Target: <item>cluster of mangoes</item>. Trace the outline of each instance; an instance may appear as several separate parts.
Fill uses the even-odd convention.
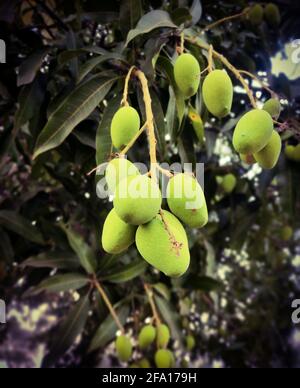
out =
[[[258,4],[252,6],[247,14],[247,17],[253,26],[258,26],[263,22],[264,18],[270,26],[274,28],[278,27],[281,23],[281,16],[280,11],[277,5],[273,3],[270,3],[265,6]]]

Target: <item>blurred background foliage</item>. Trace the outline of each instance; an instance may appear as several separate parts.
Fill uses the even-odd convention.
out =
[[[7,44],[7,63],[0,66],[0,297],[6,301],[8,323],[0,326],[0,360],[10,367],[33,366],[91,367],[119,365],[111,343],[117,330],[101,298],[90,286],[90,276],[97,276],[115,307],[122,322],[134,338],[151,312],[143,287],[143,281],[153,285],[156,304],[163,320],[171,327],[178,366],[249,367],[294,367],[300,364],[300,331],[291,322],[291,301],[299,296],[300,251],[299,246],[299,164],[287,160],[283,152],[279,165],[269,172],[242,164],[232,148],[231,133],[238,119],[251,106],[237,79],[233,115],[221,121],[210,118],[203,105],[200,92],[193,103],[205,123],[205,141],[196,137],[186,111],[178,109],[178,100],[169,80],[171,62],[183,27],[193,36],[199,36],[205,26],[219,19],[239,13],[249,4],[245,1],[131,0],[87,1],[33,0],[3,0],[0,4],[0,36]],[[132,64],[139,66],[150,80],[161,162],[205,162],[205,190],[211,221],[203,231],[189,231],[192,259],[190,270],[182,279],[172,280],[145,265],[133,246],[126,255],[111,257],[101,250],[100,239],[103,222],[111,206],[110,201],[97,199],[95,177],[86,175],[93,167],[108,160],[110,154],[109,123],[120,102],[126,73]],[[291,65],[291,43],[299,31],[299,3],[292,1],[276,1],[282,13],[282,23],[279,29],[270,28],[266,23],[254,28],[246,20],[235,20],[201,35],[202,39],[211,43],[237,67],[261,76],[281,98],[284,109],[281,120],[290,123],[282,135],[285,143],[299,144],[299,65]],[[34,152],[49,143],[39,136],[52,113],[60,111],[57,128],[62,129],[50,142],[50,150],[33,159]],[[230,195],[222,192],[215,178],[231,172],[238,178],[238,185]],[[147,163],[148,145],[143,136],[129,154],[130,161]],[[147,25],[144,18],[125,49],[124,44],[143,15],[158,9],[165,11],[163,19],[157,22],[150,18]],[[130,93],[131,104],[144,113],[140,90],[134,81]],[[249,80],[258,99],[264,101],[270,96],[258,84]],[[196,346],[191,353],[184,348],[184,337],[192,333],[196,339]],[[205,69],[205,52],[186,44]],[[282,232],[285,226],[293,227],[293,237],[286,242]],[[66,124],[74,107],[80,113],[72,123]],[[88,99],[92,90],[97,93],[97,101]],[[136,353],[134,359],[144,356]]]

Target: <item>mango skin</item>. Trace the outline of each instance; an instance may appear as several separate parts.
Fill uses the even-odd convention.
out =
[[[207,224],[208,220],[208,213],[206,201],[203,191],[196,179],[187,174],[178,174],[173,177],[170,180],[167,187],[167,199],[168,205],[173,214],[188,226],[195,228],[201,228]]]
[[[173,215],[167,211],[163,211],[164,223],[161,214],[157,215],[149,224],[139,226],[136,235],[136,242],[137,248],[142,257],[151,265],[170,277],[178,277],[184,274],[188,269],[190,262],[190,255],[187,236],[183,227],[179,220]]]
[[[265,169],[270,169],[274,168],[277,163],[279,159],[282,147],[282,143],[280,135],[274,130],[270,140],[266,147],[259,152],[253,155],[255,159],[261,167]]]
[[[190,335],[189,334],[186,338],[186,347],[188,351],[192,351],[195,347],[196,346],[196,342],[194,336]]]
[[[202,91],[204,102],[209,112],[216,117],[221,119],[225,117],[231,112],[233,99],[233,86],[232,82],[230,78],[226,72],[221,70],[214,70],[206,77],[204,82]]]
[[[222,188],[225,193],[230,194],[233,192],[236,187],[237,183],[237,178],[232,174],[228,174],[224,176],[222,180],[221,185]]]
[[[148,359],[144,358],[141,361],[140,359],[139,366],[141,368],[151,368],[151,365]]]
[[[252,154],[256,153],[260,151],[266,146],[270,139],[272,135],[274,128],[273,120],[269,113],[263,110],[254,109],[243,116],[238,123],[235,129],[233,137],[233,144],[236,151],[241,154]]]
[[[273,98],[266,101],[263,107],[263,110],[267,111],[271,116],[273,119],[278,120],[279,116],[280,118],[281,110],[281,105],[279,100],[274,98]]]
[[[278,27],[281,23],[281,15],[278,6],[273,3],[270,3],[266,6],[265,11],[265,17],[267,22],[270,26],[274,28]]]
[[[176,83],[179,89],[185,98],[189,98],[193,96],[197,93],[200,83],[200,75],[201,71],[199,63],[193,55],[189,54],[183,54],[178,57],[175,63],[174,68],[174,75]]]
[[[165,349],[161,349],[157,351],[155,355],[155,363],[158,369],[159,368],[172,368],[174,365],[174,357],[173,353],[169,350]]]
[[[125,178],[129,176],[134,176],[139,175],[139,170],[135,165],[125,158],[115,158],[109,162],[106,169],[105,176],[109,190],[112,195],[115,191],[118,184]]]
[[[125,222],[132,225],[141,225],[150,222],[158,213],[161,207],[162,202],[162,198],[160,190],[157,184],[153,180],[146,176],[139,175],[135,177],[129,177],[122,180],[117,187],[115,192],[114,205],[117,215]]]
[[[120,108],[114,116],[111,125],[111,136],[113,145],[119,150],[122,146],[126,146],[132,139],[136,135],[140,128],[140,117],[137,111],[133,108],[128,106],[129,107],[124,107]]]
[[[122,336],[117,337],[116,342],[115,344],[118,357],[121,361],[125,362],[129,361],[132,355],[132,347],[131,340],[126,336],[124,335],[120,335]]]
[[[243,162],[249,165],[257,164],[256,163],[256,161],[253,155],[249,154],[240,154],[240,157]]]
[[[259,26],[263,21],[264,15],[264,11],[263,7],[259,4],[255,4],[257,5],[252,6],[249,12],[249,19],[250,21],[253,26]]]
[[[138,340],[139,346],[141,349],[145,349],[151,345],[155,340],[156,336],[156,331],[155,327],[151,325],[146,325],[148,326],[143,327],[139,334]]]
[[[102,237],[102,246],[105,251],[110,254],[117,254],[121,253],[125,251],[134,243],[135,239],[136,227],[131,225],[127,224],[119,218],[114,209],[113,208],[106,218],[103,228]]]
[[[285,154],[287,158],[288,159],[295,162],[300,162],[300,144],[296,145],[298,146],[288,145],[286,146],[285,150]]]
[[[158,347],[163,348],[167,347],[168,344],[171,336],[170,331],[168,326],[164,324],[160,324],[157,328],[157,343]]]

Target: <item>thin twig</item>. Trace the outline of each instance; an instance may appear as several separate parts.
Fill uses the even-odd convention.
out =
[[[142,127],[137,133],[126,147],[121,151],[119,155],[126,155],[127,153],[135,143],[137,140],[145,130],[147,126],[147,123],[145,123]]]
[[[146,292],[149,302],[153,315],[153,317],[155,321],[157,326],[161,324],[161,320],[158,313],[153,296],[153,292],[151,287],[148,284],[144,284],[144,288]]]
[[[261,80],[257,77],[251,73],[247,71],[243,70],[239,70],[238,69],[239,73],[244,74],[248,76],[253,79],[259,83],[260,83],[261,87],[268,91],[272,96],[277,96],[277,94],[271,89]]]
[[[127,106],[129,105],[128,101],[128,97],[129,85],[130,79],[134,70],[135,70],[135,66],[132,66],[129,71],[126,77],[125,81],[125,85],[124,89],[123,98],[120,105]]]
[[[208,65],[208,71],[210,74],[213,70],[213,47],[211,44],[209,47]]]
[[[244,11],[238,14],[227,17],[225,17],[211,24],[206,26],[202,32],[202,34],[224,23],[225,22],[240,18],[244,16],[248,13],[249,9],[250,8],[246,8]]]

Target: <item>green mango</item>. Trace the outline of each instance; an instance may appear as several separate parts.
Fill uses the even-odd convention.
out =
[[[237,182],[237,178],[232,174],[228,174],[224,176],[221,183],[221,186],[223,190],[226,194],[231,194],[234,190],[236,188]]]
[[[129,176],[135,176],[140,174],[138,169],[135,165],[125,158],[116,158],[111,160],[107,166],[105,174],[106,181],[111,194],[115,192],[117,185],[125,178]]]
[[[158,347],[163,348],[167,347],[168,344],[171,336],[170,331],[168,326],[164,324],[160,324],[157,328],[157,343]]]
[[[190,175],[186,174],[178,174],[173,177],[170,180],[167,187],[167,199],[168,205],[172,213],[188,226],[195,228],[201,228],[207,224],[208,220],[208,213],[206,201],[202,188],[196,179]]]
[[[139,346],[141,349],[145,349],[151,345],[155,340],[156,336],[156,331],[155,327],[151,325],[146,325],[148,326],[144,326],[140,332],[138,339]]]
[[[121,253],[125,251],[134,243],[135,239],[136,227],[128,224],[121,220],[116,213],[115,209],[112,209],[108,215],[105,221],[102,234],[102,244],[103,248],[107,253],[112,254],[117,254]]]
[[[171,368],[174,366],[175,362],[173,353],[169,350],[165,349],[161,349],[157,351],[155,355],[155,363],[158,369],[159,368]]]
[[[201,69],[198,61],[193,55],[189,54],[183,54],[178,57],[174,66],[174,75],[176,83],[179,89],[185,98],[189,98],[195,95],[199,89]]]
[[[253,26],[258,26],[261,24],[262,24],[264,16],[264,11],[263,7],[259,4],[253,5],[250,9],[248,16],[250,21]]]
[[[139,175],[139,176],[124,178],[119,184],[116,189],[114,201],[114,205],[117,215],[125,222],[134,225],[141,225],[150,222],[158,213],[161,207],[162,202],[162,198],[160,190],[157,184],[150,178],[144,175]]]
[[[204,82],[202,91],[204,102],[209,112],[218,118],[224,118],[231,112],[233,99],[233,86],[232,82],[226,71],[220,70],[214,70],[206,77]]]
[[[298,146],[288,145],[286,146],[285,150],[285,154],[287,158],[288,159],[295,162],[300,162],[300,144],[296,145]]]
[[[127,336],[123,335],[122,335],[118,337],[117,337],[115,345],[117,354],[119,359],[123,362],[128,362],[132,355],[133,350],[132,347],[131,341]]]
[[[136,242],[137,248],[142,257],[150,264],[168,276],[173,277],[178,277],[184,274],[188,269],[190,261],[190,255],[187,236],[185,231],[182,225],[177,218],[167,211],[162,211],[163,217],[160,213],[150,222],[148,224],[139,226],[136,235]]]
[[[255,109],[247,113],[241,118],[236,127],[234,132],[233,139],[233,144],[236,151],[241,154],[252,154],[256,153],[260,151],[267,145],[271,138],[274,128],[273,120],[269,113],[263,110]]]
[[[287,242],[287,241],[291,240],[294,234],[294,233],[293,229],[289,226],[284,226],[281,231],[281,238],[282,240]]]
[[[271,116],[273,119],[278,120],[279,116],[280,118],[281,110],[281,105],[279,100],[274,98],[272,98],[268,100],[264,103],[263,110],[267,111]]]
[[[140,129],[140,118],[138,112],[132,107],[127,106],[119,109],[113,118],[111,125],[111,136],[113,145],[118,149],[130,143],[130,142]]]
[[[196,342],[194,336],[190,335],[189,334],[186,338],[186,347],[188,351],[192,351],[195,347],[196,346]]]
[[[279,8],[276,4],[272,3],[269,3],[265,8],[265,17],[267,22],[270,26],[274,28],[278,27],[281,23],[281,14]]]
[[[274,130],[270,140],[266,146],[267,147],[264,148],[259,152],[253,155],[255,159],[261,167],[265,169],[270,169],[274,168],[277,163],[279,159],[282,147],[282,143],[280,135]]]

